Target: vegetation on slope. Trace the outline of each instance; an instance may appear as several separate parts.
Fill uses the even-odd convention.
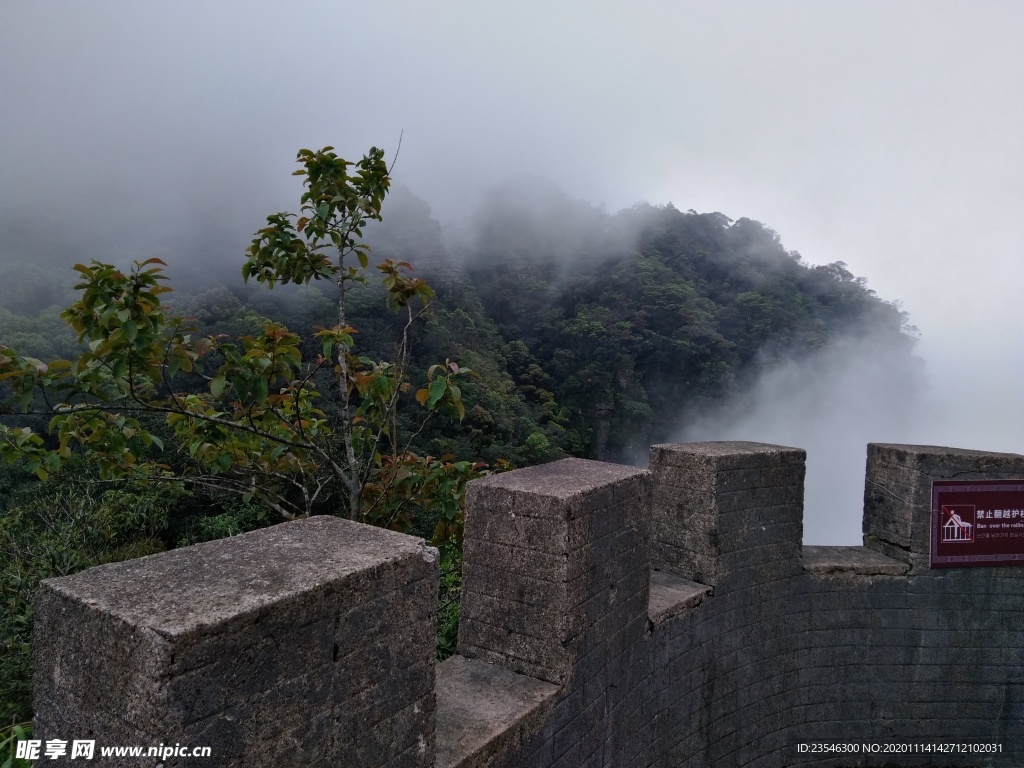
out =
[[[761,373],[784,360],[806,357],[844,337],[869,337],[898,351],[912,379],[914,333],[898,306],[880,299],[840,263],[814,267],[784,248],[777,233],[755,221],[644,204],[613,215],[542,188],[524,196],[500,190],[485,200],[475,219],[446,239],[426,204],[400,189],[389,198],[384,222],[368,232],[375,260],[408,261],[436,292],[429,311],[413,326],[387,309],[387,287],[352,283],[347,294],[346,323],[354,327],[352,356],[371,361],[395,359],[394,340],[408,328],[411,353],[405,368],[407,405],[416,391],[429,391],[428,365],[448,357],[477,374],[459,381],[466,418],[421,420],[415,408],[397,408],[391,430],[414,439],[409,450],[420,457],[445,457],[441,464],[508,461],[517,467],[570,455],[621,461],[641,456],[650,443],[672,439],[689,413],[729,402]],[[0,475],[0,577],[5,611],[0,636],[5,661],[0,674],[0,716],[8,723],[31,715],[29,644],[32,595],[41,578],[72,573],[84,567],[255,529],[279,520],[256,500],[192,486],[162,494],[130,477],[100,484],[95,469],[70,467],[58,470],[47,484],[16,463]],[[302,360],[315,360],[322,346],[313,329],[337,324],[337,302],[314,284],[266,293],[232,284],[204,286],[173,296],[168,310],[192,317],[197,336],[255,337],[271,318],[298,335]],[[0,342],[34,358],[73,357],[81,350],[55,308],[64,301],[40,282],[39,263],[6,262],[2,268],[7,286],[28,280],[36,297],[28,303],[13,291],[0,295]],[[458,552],[447,557],[439,653],[452,653],[457,625]],[[438,511],[422,507],[407,520],[409,530],[429,538],[438,531]],[[141,416],[139,427],[162,439],[170,437],[159,419]],[[343,507],[330,495],[308,511],[334,514]],[[45,435],[47,419],[19,420]],[[196,375],[189,385],[200,391],[209,383]]]

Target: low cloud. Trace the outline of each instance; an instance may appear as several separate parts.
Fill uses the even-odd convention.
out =
[[[732,404],[713,414],[692,414],[678,437],[680,441],[711,440],[746,440],[804,448],[807,452],[807,475],[805,497],[804,540],[807,544],[860,545],[866,444],[870,442],[906,442],[920,416],[923,393],[920,360],[906,355],[906,349],[893,344],[892,335],[869,334],[839,338],[815,353],[799,359],[790,359],[767,368]]]

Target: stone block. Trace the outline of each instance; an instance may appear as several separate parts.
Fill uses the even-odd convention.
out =
[[[805,451],[745,441],[654,445],[651,449],[650,467],[655,479],[652,530],[652,560],[654,567],[700,583],[718,586],[726,575],[756,566],[765,555],[793,560],[794,568],[800,555],[802,532],[802,507]]]
[[[465,562],[459,644],[460,653],[555,683],[565,682],[589,644],[603,642],[605,634],[628,622],[628,617],[606,622],[606,617],[631,609],[642,615],[646,607],[651,476],[646,470],[577,459],[566,460],[475,480],[468,489],[464,556]],[[536,599],[544,585],[549,585],[540,602]],[[643,593],[640,600],[631,599],[631,593]]]
[[[171,743],[213,747],[216,766],[276,766],[297,761],[307,765],[352,764],[382,766],[413,747],[414,765],[432,766],[434,619],[437,590],[437,553],[417,539],[331,517],[315,517],[235,537],[99,568],[42,583],[36,610],[36,738],[74,739],[93,733],[99,746]],[[172,757],[164,765],[179,765]]]
[[[1024,455],[989,452],[933,446],[886,444],[868,444],[865,485],[863,530],[865,546],[883,554],[911,565],[912,572],[929,570],[930,561],[931,483],[936,480],[978,480],[1008,478],[1024,478]]]

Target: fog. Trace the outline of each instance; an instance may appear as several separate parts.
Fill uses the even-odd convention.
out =
[[[809,449],[808,539],[820,543],[858,543],[860,490],[856,485],[868,440],[919,442],[1022,452],[1024,353],[1024,98],[1024,5],[1018,2],[865,1],[583,2],[494,4],[449,0],[434,2],[176,2],[3,0],[0,17],[0,258],[71,264],[78,259],[164,256],[174,276],[237,276],[242,250],[267,213],[294,207],[299,184],[289,176],[297,148],[333,145],[348,158],[382,145],[392,158],[403,135],[395,176],[430,205],[447,230],[471,218],[485,191],[523,174],[549,179],[569,195],[613,212],[642,200],[763,221],[810,264],[843,261],[885,299],[900,300],[917,328],[929,389],[910,406],[884,369],[885,353],[862,339],[845,341],[808,367],[783,366],[755,385],[739,411],[692,419],[686,437],[765,439]]]
[[[915,391],[914,359],[908,360],[904,350],[892,343],[891,335],[869,333],[841,338],[806,359],[789,361],[771,367],[730,407],[719,413],[693,414],[679,436],[679,440],[753,440],[807,449],[804,541],[813,544],[860,543],[862,517],[860,503],[864,488],[865,447],[868,442],[908,442],[926,417],[928,394]]]

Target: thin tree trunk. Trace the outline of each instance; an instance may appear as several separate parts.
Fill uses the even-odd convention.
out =
[[[360,475],[354,450],[351,407],[348,382],[347,356],[348,348],[343,344],[338,344],[339,380],[339,394],[341,399],[343,439],[348,472],[344,480],[347,486],[349,501],[349,519],[356,521],[359,517],[361,498]],[[339,291],[338,304],[338,329],[346,327],[344,276],[337,283]],[[339,255],[339,271],[343,266],[342,257]]]

